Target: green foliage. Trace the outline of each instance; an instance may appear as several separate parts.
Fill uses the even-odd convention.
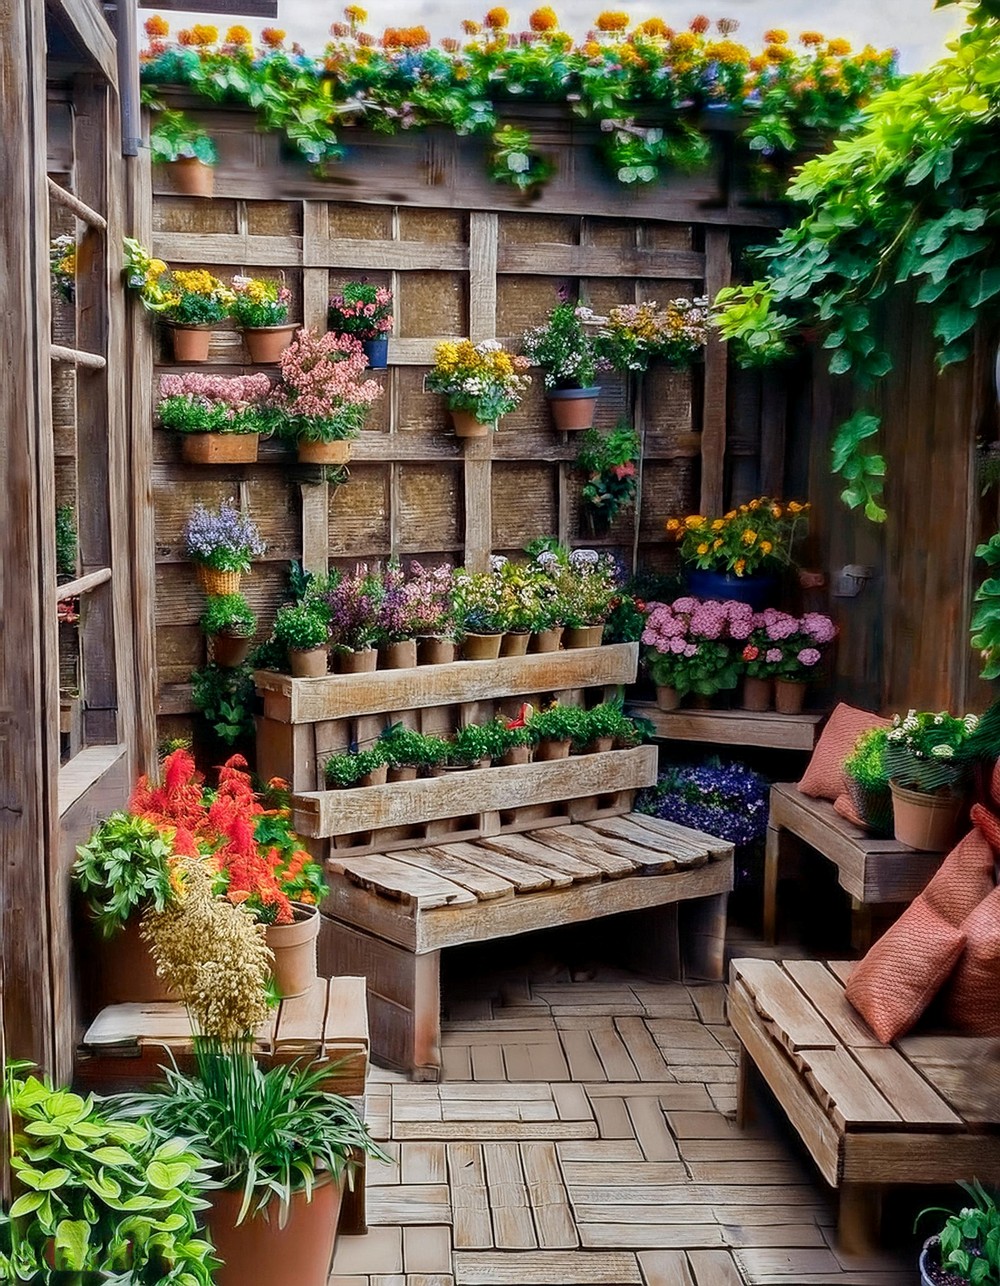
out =
[[[527,331],[522,338],[522,353],[534,364],[542,368],[546,390],[587,388],[595,386],[599,364],[595,338],[586,331],[585,324],[593,318],[592,311],[575,303],[561,302],[552,309],[545,324]]]
[[[715,305],[718,310],[711,321],[720,331],[722,339],[733,344],[741,365],[747,368],[769,365],[792,355],[792,342],[796,329],[795,319],[778,311],[770,288],[766,282],[756,281],[751,283],[725,288],[716,295]]]
[[[533,149],[531,131],[507,124],[494,131],[491,137],[492,144],[488,158],[488,171],[490,178],[497,182],[512,185],[523,193],[542,188],[556,172],[556,167],[549,159]]]
[[[225,595],[214,595],[208,596],[205,609],[199,622],[201,630],[207,635],[225,634],[241,638],[250,637],[256,632],[257,619],[243,594],[237,593]]]
[[[644,602],[640,607],[640,601],[630,594],[622,593],[614,605],[606,621],[602,641],[607,644],[639,641],[645,626]]]
[[[171,895],[168,863],[173,851],[169,840],[151,821],[117,810],[98,826],[86,844],[79,846],[72,872],[74,879],[87,899],[89,908],[103,936],[110,937],[121,928],[134,912],[145,910],[149,905],[162,912]]]
[[[573,740],[578,742],[590,739],[587,717],[587,713],[582,707],[554,704],[547,709],[535,712],[528,721],[532,739],[535,744],[543,740]]]
[[[874,792],[883,790],[888,786],[889,774],[886,764],[886,751],[888,743],[888,730],[884,727],[876,727],[862,733],[843,765],[845,774],[857,782],[863,789]]]
[[[213,662],[191,674],[193,704],[202,714],[220,740],[229,745],[253,738],[255,731],[254,716],[255,690],[251,669],[247,663],[238,667],[221,667]]]
[[[861,445],[878,432],[881,422],[879,417],[859,410],[838,428],[833,439],[831,467],[832,472],[841,476],[847,484],[841,494],[841,498],[850,509],[863,507],[865,515],[870,521],[879,523],[885,521],[887,515],[882,503],[886,463],[882,454],[866,452]]]
[[[73,505],[64,503],[56,508],[55,538],[56,548],[56,566],[57,574],[72,577],[76,575],[78,539]]]
[[[947,1218],[939,1234],[941,1265],[946,1272],[973,1286],[1000,1286],[1000,1215],[995,1196],[984,1188],[978,1181],[958,1183],[973,1202],[956,1213],[937,1208],[922,1211],[920,1217],[929,1213],[947,1214]]]
[[[438,737],[422,734],[406,727],[400,721],[385,728],[380,735],[379,741],[386,763],[391,767],[406,767],[427,768],[432,767],[443,761],[447,752],[447,743]]]
[[[641,453],[641,439],[637,431],[625,421],[620,422],[606,434],[593,427],[582,434],[575,467],[585,475],[581,497],[597,528],[604,531],[611,526],[621,512],[634,503],[638,484],[638,465]]]
[[[482,725],[464,725],[457,733],[448,747],[448,762],[452,764],[476,764],[483,760],[499,760],[511,744],[505,721],[497,719]]]
[[[375,772],[389,762],[386,751],[380,741],[370,748],[352,753],[331,756],[327,761],[324,769],[327,788],[346,788],[356,785],[361,778]]]
[[[601,703],[586,711],[586,715],[581,745],[599,737],[611,737],[631,743],[636,741],[636,729],[632,720],[623,713],[623,697],[620,692],[615,699]]]
[[[323,604],[314,601],[308,603],[284,605],[279,609],[275,619],[273,630],[275,641],[287,649],[304,650],[325,646],[329,638],[329,614]]]
[[[977,546],[975,555],[986,564],[989,574],[977,590],[973,600],[976,604],[970,626],[972,633],[971,644],[980,654],[983,664],[980,677],[989,681],[1000,677],[1000,572],[1000,533],[996,533],[984,544]]]
[[[218,156],[215,144],[206,130],[197,125],[180,111],[163,109],[156,112],[150,136],[150,147],[154,163],[168,163],[183,159],[196,159],[209,166],[217,164]]]
[[[918,712],[911,710],[906,716],[894,715],[892,727],[888,730],[885,753],[885,767],[891,780],[906,788],[929,794],[954,792],[962,786],[968,770],[967,742],[979,725],[979,717],[969,714],[960,719],[945,712]]]
[[[707,697],[736,688],[741,674],[740,656],[720,640],[699,639],[696,653],[690,657],[669,652],[661,653],[652,647],[645,650],[644,657],[648,672],[655,685],[673,688],[682,696],[691,693]]]
[[[19,1078],[20,1067],[5,1068],[6,1108],[18,1125],[11,1143],[11,1160],[18,1196],[0,1219],[0,1281],[30,1281],[48,1267],[77,1272],[101,1271],[131,1286],[211,1286],[212,1248],[197,1232],[197,1213],[209,1205],[199,1194],[206,1185],[210,1166],[186,1140],[186,1129],[163,1139],[145,1121],[128,1121],[97,1107],[93,1099],[56,1089],[32,1076]]]

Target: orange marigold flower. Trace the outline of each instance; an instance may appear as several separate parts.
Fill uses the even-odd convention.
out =
[[[689,24],[690,30],[697,34],[703,34],[708,30],[711,24],[709,19],[704,15],[698,15],[693,18]]]
[[[830,40],[827,47],[829,54],[840,57],[850,54],[851,50],[851,46],[850,42],[843,38],[835,38]]]
[[[285,30],[278,28],[268,27],[261,30],[261,39],[264,45],[274,49],[278,48],[283,44],[286,34]]]
[[[253,38],[251,32],[244,25],[234,25],[229,28],[226,33],[226,43],[236,45],[244,45],[253,43]]]
[[[800,43],[806,46],[817,46],[823,43],[825,38],[822,33],[812,30],[801,32],[799,38]]]
[[[624,31],[629,26],[630,20],[629,15],[623,11],[604,11],[597,17],[596,24],[599,31],[612,33]]]
[[[187,28],[179,30],[177,37],[179,44],[183,46],[191,46],[195,44],[194,34],[192,30]]]
[[[151,39],[159,37],[165,37],[169,32],[169,24],[160,14],[156,14],[149,17],[144,24],[144,29],[147,36]]]
[[[366,22],[368,18],[368,14],[365,9],[357,5],[351,4],[344,9],[344,15],[352,25],[362,24]]]
[[[504,30],[509,24],[509,14],[507,10],[501,6],[497,6],[490,9],[485,16],[484,25],[494,30]]]
[[[481,29],[481,24],[471,20],[463,20],[462,24],[463,30],[467,35],[476,35],[480,33]]]
[[[764,55],[767,61],[771,63],[779,63],[785,61],[791,56],[791,52],[786,46],[780,45],[770,45],[764,50]]]
[[[582,45],[582,52],[587,56],[591,58],[598,57],[602,52],[602,48],[596,41],[588,40]]]
[[[757,72],[761,71],[767,64],[767,60],[761,55],[756,55],[751,58],[749,65],[750,70]]]
[[[219,34],[217,26],[207,24],[195,24],[192,29],[193,43],[200,46],[206,46],[215,43],[218,39]]]
[[[781,29],[770,29],[764,33],[764,41],[768,44],[778,45],[785,44],[788,39],[788,33]]]
[[[647,36],[668,38],[673,34],[671,29],[665,23],[662,18],[656,17],[652,17],[642,22],[638,27],[638,31]]]
[[[554,9],[549,6],[544,6],[533,11],[530,16],[529,23],[532,30],[536,32],[547,32],[555,29],[558,25],[558,19]]]
[[[697,43],[695,35],[690,32],[679,32],[673,39],[672,43],[675,50],[681,52],[687,52],[693,49]]]
[[[731,40],[722,40],[709,43],[706,48],[706,56],[724,65],[735,65],[748,63],[750,57],[749,52],[745,47]]]

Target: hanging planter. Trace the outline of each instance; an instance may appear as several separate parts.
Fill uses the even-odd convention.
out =
[[[310,990],[318,975],[317,962],[317,945],[321,922],[319,909],[315,906],[292,902],[294,921],[290,924],[272,924],[265,927],[265,940],[274,957],[274,978],[277,989],[283,998],[300,995]]]
[[[177,363],[196,364],[207,362],[213,329],[213,324],[183,325],[168,321],[173,346],[174,358]]]
[[[352,452],[352,444],[351,440],[319,441],[299,439],[297,453],[299,462],[323,465],[345,465],[350,460]]]
[[[181,437],[181,457],[185,462],[209,465],[234,463],[247,464],[256,462],[258,457],[259,433],[184,433]]]
[[[554,389],[547,392],[546,397],[549,403],[555,426],[560,431],[576,431],[592,428],[600,390],[598,386],[584,388]]]
[[[276,364],[281,355],[291,342],[294,334],[299,327],[297,323],[260,327],[245,327],[242,331],[243,340],[252,363],[257,364]]]
[[[167,163],[166,167],[172,178],[173,184],[178,194],[203,198],[211,198],[214,193],[214,184],[215,172],[213,167],[193,157],[186,157]]]
[[[450,411],[456,437],[465,438],[480,438],[488,436],[493,426],[488,423],[481,422],[471,413],[457,410]]]
[[[176,191],[182,195],[210,198],[214,191],[214,167],[218,160],[216,145],[208,133],[180,111],[162,110],[155,114],[150,135],[150,150],[153,163],[164,165],[171,177]]]
[[[242,573],[238,571],[221,570],[202,564],[196,564],[196,576],[201,587],[206,594],[212,596],[218,596],[236,594],[240,592]]]
[[[236,668],[244,663],[249,653],[252,642],[252,636],[241,636],[233,634],[219,633],[213,636],[212,651],[212,658],[216,664],[224,668]]]

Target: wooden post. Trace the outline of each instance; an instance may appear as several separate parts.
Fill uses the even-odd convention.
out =
[[[701,442],[701,488],[700,513],[709,515],[721,514],[725,504],[725,460],[727,413],[727,348],[715,331],[711,331],[706,346],[704,372],[704,400]],[[705,232],[705,290],[710,302],[718,291],[729,284],[731,275],[729,230],[722,228],[708,228]]]
[[[492,458],[493,442],[491,435],[484,439],[467,439],[464,446],[465,532],[464,564],[471,571],[481,571],[487,568],[492,545]],[[493,212],[473,212],[470,216],[469,249],[469,321],[470,337],[474,343],[496,336],[498,215]]]

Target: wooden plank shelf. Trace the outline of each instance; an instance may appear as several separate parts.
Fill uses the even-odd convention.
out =
[[[799,751],[811,753],[815,746],[825,714],[817,713],[786,715],[770,711],[760,713],[736,709],[728,710],[681,709],[669,712],[661,710],[652,702],[636,702],[628,703],[627,713],[649,719],[655,726],[657,738]]]
[[[487,662],[464,661],[399,670],[382,670],[364,674],[348,674],[302,679],[270,671],[254,672],[255,685],[263,697],[265,717],[286,723],[301,724],[350,717],[362,712],[368,715],[523,695],[629,683],[635,680],[639,644],[630,643],[505,658]]]

